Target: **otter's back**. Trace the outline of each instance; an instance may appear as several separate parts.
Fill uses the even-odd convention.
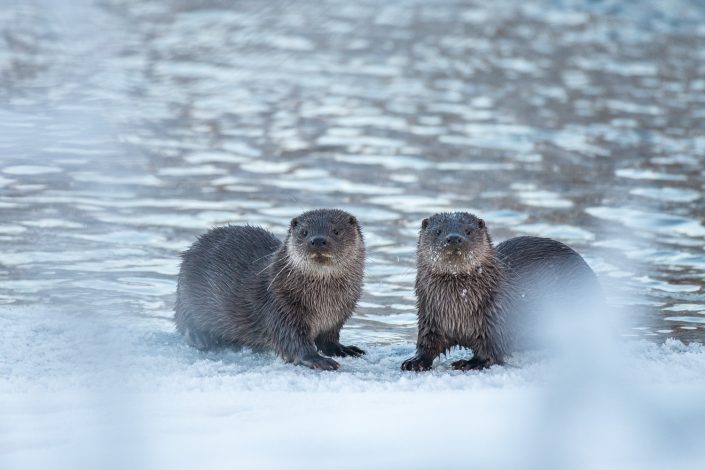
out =
[[[500,257],[510,268],[519,269],[529,266],[540,264],[560,262],[561,263],[575,263],[578,265],[587,265],[580,255],[574,250],[568,246],[558,241],[548,238],[529,236],[520,236],[505,241],[496,246],[496,250]]]
[[[183,254],[182,275],[187,268],[191,274],[201,273],[207,278],[211,276],[220,277],[222,273],[246,273],[256,268],[270,254],[277,250],[282,243],[273,234],[259,227],[245,226],[223,226],[211,230],[199,238],[190,249]]]
[[[497,245],[496,250],[510,280],[523,294],[545,292],[551,293],[557,287],[593,288],[597,282],[595,274],[582,257],[574,250],[561,242],[547,238],[527,236],[522,236],[507,240]]]
[[[512,296],[509,321],[513,326],[519,346],[534,346],[538,341],[545,343],[547,334],[558,320],[585,314],[599,307],[603,301],[603,294],[596,275],[585,261],[575,250],[560,242],[546,238],[524,236],[510,239],[496,246],[496,250],[504,266]]]
[[[176,315],[177,325],[182,323],[197,324],[201,330],[220,330],[233,315],[244,319],[251,315],[251,311],[255,306],[263,271],[271,261],[271,256],[282,244],[273,234],[261,228],[248,226],[225,226],[213,229],[202,236],[182,255],[182,261],[178,279],[177,292]]]

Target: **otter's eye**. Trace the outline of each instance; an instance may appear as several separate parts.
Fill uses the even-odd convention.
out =
[[[471,235],[472,233],[472,229],[466,229],[465,232],[467,235]]]
[[[435,233],[437,234],[435,235],[441,235],[442,231],[441,229],[436,229]]]
[[[337,229],[334,229],[333,232],[334,235],[338,236],[340,233],[341,232]]]
[[[305,230],[303,230],[300,232],[303,237],[306,237],[308,235],[308,231],[304,229]]]

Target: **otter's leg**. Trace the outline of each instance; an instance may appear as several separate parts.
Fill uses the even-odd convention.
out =
[[[473,357],[468,360],[457,360],[450,365],[456,370],[480,370],[488,368],[494,365],[504,365],[502,349],[497,341],[493,341],[492,338],[501,338],[500,333],[494,331],[468,343],[462,345],[472,349],[473,353]]]
[[[197,330],[191,327],[187,327],[183,329],[183,333],[189,345],[203,351],[214,349],[222,346],[222,341],[209,333]]]
[[[407,371],[425,371],[430,370],[434,359],[443,351],[447,348],[447,343],[445,339],[439,335],[431,328],[420,328],[417,343],[417,351],[416,355],[408,359],[401,364],[401,369]]]
[[[203,351],[215,348],[220,346],[220,339],[207,332],[197,326],[200,323],[194,320],[199,316],[192,313],[193,310],[188,302],[184,299],[179,289],[176,305],[175,314],[176,330],[183,335],[188,345]]]
[[[308,339],[305,333],[305,326],[298,322],[294,321],[287,323],[281,321],[274,324],[274,347],[279,356],[287,362],[297,365],[303,365],[312,369],[331,370],[335,370],[340,367],[339,363],[329,358],[323,356],[319,354],[314,343]],[[295,316],[287,317],[283,314],[281,318],[296,318]]]
[[[451,365],[453,369],[466,371],[467,370],[480,370],[488,368],[494,365],[503,365],[505,362],[490,358],[483,358],[475,356],[468,360],[462,360],[454,361]]]
[[[301,337],[297,337],[288,342],[286,348],[278,351],[280,355],[285,361],[298,365],[302,365],[313,369],[328,370],[335,370],[339,368],[340,364],[332,359],[323,356],[318,353],[314,344],[310,344]]]
[[[341,366],[337,362],[331,359],[314,352],[314,353],[303,355],[288,362],[290,362],[296,365],[302,365],[314,369],[327,370],[329,371],[336,370]]]
[[[302,341],[297,347],[290,343],[286,350],[279,353],[285,361],[298,365],[303,365],[312,369],[331,370],[335,370],[339,368],[340,364],[332,359],[323,356],[318,353],[315,346],[306,342]]]
[[[339,341],[339,329],[335,329],[321,334],[315,339],[315,343],[318,349],[325,355],[330,356],[346,357],[347,356],[358,357],[365,354],[365,351],[355,346],[344,346]]]
[[[215,349],[223,344],[222,340],[208,332],[194,326],[194,322],[188,321],[188,315],[177,315],[176,329],[183,335],[188,345],[202,351],[206,351],[210,349]]]

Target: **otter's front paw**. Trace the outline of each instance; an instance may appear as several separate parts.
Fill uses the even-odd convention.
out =
[[[431,369],[432,361],[425,360],[425,359],[419,356],[415,356],[409,359],[408,359],[402,363],[401,368],[404,371],[427,371]]]
[[[358,357],[365,354],[365,351],[355,346],[345,346],[339,343],[329,343],[322,347],[321,350],[324,354],[329,356],[344,357],[350,356],[353,357]]]
[[[306,356],[294,362],[298,365],[303,365],[313,369],[328,370],[326,371],[336,370],[340,367],[339,363],[329,358],[324,357],[319,355],[314,355],[310,356]]]
[[[452,368],[456,370],[461,370],[465,371],[470,370],[481,370],[486,369],[492,366],[492,365],[499,364],[499,362],[489,359],[481,359],[474,357],[469,360],[460,360],[456,361],[451,364]]]
[[[347,356],[358,357],[366,354],[367,353],[363,350],[355,346],[342,346],[342,350]]]
[[[365,351],[355,346],[349,346],[339,345],[331,355],[333,356],[346,357],[346,356],[357,357],[365,355]]]

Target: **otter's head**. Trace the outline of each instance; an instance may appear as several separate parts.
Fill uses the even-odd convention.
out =
[[[491,255],[492,251],[491,241],[484,221],[470,213],[462,212],[436,214],[422,221],[417,250],[417,260],[420,266],[425,266],[436,272],[451,274],[469,272],[481,264],[485,257]]]
[[[320,209],[306,212],[291,220],[286,243],[287,253],[292,264],[295,268],[308,273],[321,275],[343,273],[355,266],[361,266],[364,259],[364,244],[361,230],[356,218],[350,214],[341,210],[333,209]]]

